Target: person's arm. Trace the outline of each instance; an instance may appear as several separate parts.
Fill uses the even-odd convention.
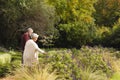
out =
[[[37,51],[42,52],[40,53],[45,53],[45,51],[39,48],[37,44],[34,42],[33,45]]]
[[[45,53],[45,51],[39,48],[37,48],[38,51],[42,53]]]

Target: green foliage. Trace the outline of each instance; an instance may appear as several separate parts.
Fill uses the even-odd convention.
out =
[[[56,14],[59,16],[62,21],[62,23],[66,23],[71,22],[83,20],[86,22],[88,21],[89,22],[93,20],[91,16],[94,11],[95,11],[93,5],[96,1],[97,0],[85,0],[87,1],[81,0],[68,0],[70,1],[66,0],[48,0],[48,4],[49,3],[55,6],[56,10]]]
[[[101,45],[108,46],[108,38],[112,33],[112,31],[111,33],[112,29],[108,27],[102,26],[101,27],[97,26],[96,29],[94,38],[93,43],[93,44],[97,45]]]
[[[2,65],[0,63],[0,77],[5,77],[7,75],[11,72],[11,65],[10,64],[6,64]]]
[[[116,22],[117,22],[118,19],[120,15],[119,9],[120,11],[120,1],[118,0],[97,0],[97,2],[94,7],[95,7],[96,13],[95,11],[94,16],[96,20],[95,22],[97,22],[95,23],[101,26],[104,26],[102,25],[112,27],[112,25]]]
[[[116,74],[115,72],[110,80],[119,80],[120,78],[120,73],[118,72],[116,72]]]
[[[39,34],[41,34],[41,36],[46,35],[53,35],[55,34],[54,30],[55,32],[54,25],[53,27],[55,20],[54,22],[55,18],[54,16],[55,10],[54,12],[54,7],[47,4],[45,0],[16,0],[18,1],[14,0],[9,0],[3,1],[5,0],[0,0],[0,18],[1,16],[0,21],[1,21],[0,24],[1,25],[0,28],[0,36],[4,36],[0,39],[0,44],[2,44],[9,47],[14,47],[19,45],[20,37],[21,37],[21,33],[27,29],[25,28],[31,27]]]
[[[1,52],[0,57],[0,77],[4,77],[8,75],[8,74],[12,74],[16,67],[20,66],[21,62],[21,58],[19,60],[19,57],[21,57],[17,52],[13,51],[11,51],[7,53],[3,52]],[[17,53],[17,54],[16,55],[16,53]]]
[[[99,44],[105,46],[114,47],[118,48],[119,46],[120,41],[119,36],[119,21],[120,11],[120,1],[118,0],[0,0],[0,36],[2,36],[2,38],[0,38],[0,45],[2,44],[9,47],[14,47],[19,46],[22,32],[26,30],[26,28],[31,27],[41,36],[42,40],[39,40],[39,43],[45,47],[45,46],[49,47],[53,46],[58,47],[58,46],[63,47],[80,47],[83,45],[97,45]],[[98,26],[95,25],[97,24]],[[107,41],[110,40],[109,42]]]
[[[90,36],[93,36],[94,28],[94,19],[92,17],[92,13],[95,11],[93,5],[96,1],[96,0],[69,0],[70,1],[66,0],[48,0],[48,3],[54,6],[55,8],[56,14],[58,18],[58,24],[57,22],[56,27],[59,31],[60,35],[58,39],[58,41],[56,41],[56,44],[63,47],[68,47],[69,45],[69,47],[73,46],[76,47],[80,47],[82,45],[86,44],[88,42],[92,41],[92,37]]]
[[[0,54],[0,77],[4,77],[5,76],[9,73],[10,73],[11,67],[10,69],[11,56],[10,54],[5,53],[3,54],[4,53]]]
[[[19,52],[15,51],[17,52],[13,51],[9,51],[9,52],[12,56],[12,61],[17,60],[21,60],[22,54],[22,52]]]
[[[22,21],[21,27],[23,27],[23,30],[25,26],[29,27],[28,26],[33,28],[35,31],[36,32],[42,35],[49,34],[55,33],[54,32],[54,28],[53,24],[54,26],[54,22],[55,16],[54,18],[55,14],[54,7],[47,4],[46,1],[47,0],[20,0],[19,2],[20,12],[23,14],[23,18],[21,17],[24,21]]]
[[[111,66],[112,64],[110,60],[112,58],[106,59],[108,57],[105,57],[105,53],[112,54],[110,53],[113,53],[108,50],[101,48],[100,49],[96,47],[96,48],[87,47],[83,47],[79,50],[74,49],[70,50],[56,50],[48,51],[48,54],[46,55],[41,54],[40,57],[40,65],[45,64],[45,65],[49,63],[51,66],[51,71],[52,71],[56,70],[59,75],[60,75],[59,79],[62,79],[60,78],[67,80],[65,79],[73,80],[73,79],[77,80],[81,79],[83,80],[87,79],[85,80],[90,80],[90,79],[92,80],[97,79],[95,80],[99,79],[97,80],[107,79],[106,75],[107,76],[111,76],[113,70]],[[91,75],[95,75],[96,76],[91,76]]]
[[[40,63],[43,64],[48,64],[49,63],[51,65],[52,69],[52,71],[56,70],[59,75],[60,73],[60,78],[59,76],[60,80],[62,78],[71,79],[70,75],[72,72],[72,70],[70,69],[72,66],[71,62],[72,63],[71,55],[70,54],[63,51],[57,51],[59,52],[53,51],[49,51],[49,54],[48,52],[49,55],[45,55],[40,59]]]
[[[45,36],[40,40],[38,41],[41,42],[44,47],[47,46],[45,47],[50,47],[54,46],[54,40],[52,39],[56,39],[54,37],[54,35],[48,35],[50,36]]]
[[[0,28],[0,36],[3,36],[0,40],[1,43],[4,44],[8,42],[11,38],[14,38],[13,32],[15,34],[16,27],[16,23],[19,17],[21,16],[19,11],[16,9],[19,7],[16,7],[16,0],[9,0],[3,1],[5,0],[0,0],[0,18],[1,16],[0,21],[1,21],[0,24],[1,25]]]
[[[111,34],[107,37],[107,41],[108,39],[109,41],[110,46],[117,48],[120,48],[120,46],[117,44],[120,44],[120,18],[117,23],[115,23],[111,31]]]
[[[98,49],[100,48],[94,48],[94,51],[92,48],[88,47],[83,47],[83,49],[82,47],[80,51],[81,55],[80,53],[81,56],[78,56],[77,59],[81,61],[80,62],[81,67],[84,67],[82,68],[87,67],[89,66],[93,71],[100,70],[108,75],[110,75],[112,70],[111,69],[111,63],[107,61],[104,60],[104,55],[105,57],[104,53],[105,55],[104,51],[109,54],[110,52],[106,50],[102,50],[102,48]]]
[[[9,54],[1,54],[0,57],[0,63],[1,65],[8,64],[11,62],[11,55]]]
[[[70,46],[81,47],[82,45],[86,45],[87,43],[91,43],[95,35],[95,25],[93,24],[89,24],[85,23],[83,21],[79,22],[78,22],[66,24],[61,24],[59,25],[60,29],[60,31],[64,32],[63,31],[66,33],[64,34],[62,34],[64,35],[60,38],[65,37],[63,40],[64,41],[62,42],[67,41],[67,45]]]
[[[98,47],[92,47],[84,46],[80,49],[74,49],[76,48],[70,49],[57,49],[51,50],[53,49],[47,50],[45,50],[49,53],[45,54],[40,54],[39,59],[39,67],[35,68],[37,67],[29,68],[22,68],[18,69],[17,66],[20,66],[21,62],[20,58],[21,56],[22,55],[18,52],[12,51],[8,52],[12,55],[12,60],[10,64],[8,64],[0,66],[0,70],[1,76],[6,75],[12,71],[15,71],[16,68],[18,73],[15,73],[15,77],[17,80],[20,79],[20,80],[24,78],[25,80],[25,78],[30,80],[34,78],[34,77],[37,79],[45,77],[50,79],[51,78],[47,75],[53,75],[52,77],[56,77],[55,78],[57,77],[52,74],[55,74],[51,72],[57,71],[56,72],[57,76],[58,75],[56,80],[109,80],[108,78],[114,79],[116,77],[112,77],[114,73],[119,72],[120,68],[119,65],[119,61],[117,57],[116,59],[116,54],[120,52],[114,49]],[[48,65],[49,68],[46,69],[45,66],[46,65]],[[45,76],[40,76],[40,75],[44,75]],[[33,71],[33,73],[30,72]],[[44,67],[45,69],[43,69]],[[116,74],[115,76],[117,76]],[[22,73],[24,74],[21,74]],[[32,74],[29,74],[30,73]]]
[[[100,26],[96,27],[96,29],[95,34],[93,42],[93,44],[98,45],[106,46],[109,47],[113,47],[119,49],[120,47],[118,44],[120,44],[120,37],[119,39],[120,35],[119,36],[120,32],[120,19],[118,19],[118,20],[113,26],[113,28],[103,26],[99,27]]]

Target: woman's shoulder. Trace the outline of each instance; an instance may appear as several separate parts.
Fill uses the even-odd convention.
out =
[[[28,41],[33,44],[37,44],[31,39],[28,40]]]
[[[35,42],[31,39],[27,40],[30,42]]]
[[[34,40],[31,39],[27,40],[26,44],[27,43],[33,43],[33,41]]]

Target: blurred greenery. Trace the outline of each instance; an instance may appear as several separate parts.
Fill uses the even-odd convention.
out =
[[[4,47],[18,49],[20,49],[21,37],[28,27],[32,27],[34,31],[40,35],[38,42],[39,46],[49,48],[54,47],[75,48],[73,47],[79,48],[84,45],[94,46],[96,45],[100,45],[108,47],[120,48],[119,43],[120,42],[119,37],[119,26],[120,20],[119,22],[120,13],[120,9],[119,4],[120,6],[120,1],[118,0],[67,0],[17,0],[19,1],[13,0],[0,0],[0,36],[2,36],[2,38],[0,38],[0,45]]]
[[[114,74],[110,80],[119,80],[120,78],[120,73],[118,72],[114,73]]]

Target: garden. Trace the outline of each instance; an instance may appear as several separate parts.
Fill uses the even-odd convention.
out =
[[[120,80],[120,0],[0,0],[0,80]],[[26,67],[21,64],[22,53],[21,52],[21,36],[25,33],[28,28],[32,28],[34,32],[40,36],[36,42],[41,49],[45,50],[46,54],[39,54],[39,65],[31,67]]]
[[[46,49],[47,53],[48,54],[40,54],[39,57],[39,67],[34,66],[36,67],[30,69],[26,68],[21,65],[21,53],[19,52],[13,51],[5,52],[1,52],[0,57],[1,64],[0,69],[0,74],[1,80],[5,78],[5,80],[7,79],[8,80],[11,78],[12,78],[12,80],[50,80],[119,80],[120,78],[120,51],[116,50],[112,48],[94,47],[83,46],[82,48],[78,49],[72,48],[74,49],[67,49],[63,48],[59,49],[58,48],[54,49]]]

